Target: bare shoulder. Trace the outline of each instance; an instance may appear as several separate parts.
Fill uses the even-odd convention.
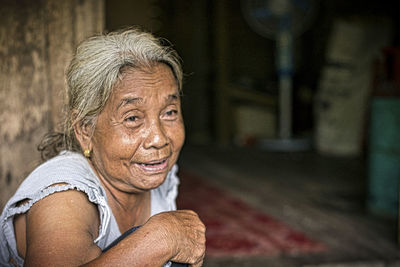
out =
[[[79,265],[87,262],[95,258],[100,255],[101,251],[93,242],[98,235],[99,223],[99,216],[97,208],[94,204],[89,201],[85,193],[75,190],[69,190],[49,195],[33,205],[26,215],[26,250],[25,261],[26,265],[40,266],[49,265]]]

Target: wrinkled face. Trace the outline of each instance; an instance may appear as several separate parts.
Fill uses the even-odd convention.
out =
[[[123,74],[122,79],[115,87],[104,109],[100,114],[91,140],[92,150],[91,162],[102,181],[115,187],[119,190],[129,192],[143,192],[160,186],[164,181],[169,171],[176,162],[184,141],[185,134],[178,88],[172,72],[167,65],[159,63],[150,69],[143,70],[128,70]]]

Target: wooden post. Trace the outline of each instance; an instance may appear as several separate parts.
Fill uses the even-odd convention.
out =
[[[76,45],[84,38],[95,33],[102,31],[104,27],[104,0],[72,0],[68,1],[46,0],[31,1],[27,0],[5,0],[0,2],[0,206],[1,210],[20,183],[30,171],[40,163],[40,156],[36,148],[44,134],[51,129],[55,129],[61,120],[65,83],[65,69]]]

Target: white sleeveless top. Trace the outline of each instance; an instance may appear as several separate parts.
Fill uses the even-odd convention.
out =
[[[27,212],[34,203],[53,193],[72,189],[81,191],[85,193],[91,202],[97,205],[100,218],[99,235],[94,241],[101,249],[105,248],[117,238],[121,235],[115,218],[108,204],[106,194],[104,189],[101,185],[99,180],[93,171],[85,157],[78,153],[67,151],[63,151],[57,156],[44,163],[35,169],[22,183],[14,195],[7,203],[0,217],[0,266],[15,266],[9,263],[11,258],[21,267],[25,261],[18,255],[13,223],[13,219],[15,215]],[[151,215],[166,211],[176,210],[176,205],[175,201],[178,193],[178,188],[179,180],[176,174],[179,167],[175,165],[168,174],[164,183],[157,188],[151,191]],[[23,200],[29,200],[26,204],[18,206],[16,205]],[[51,186],[58,183],[62,183],[62,185]]]

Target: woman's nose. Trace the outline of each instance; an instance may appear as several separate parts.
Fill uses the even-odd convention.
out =
[[[159,121],[153,121],[147,131],[147,135],[145,138],[144,142],[144,146],[146,149],[153,148],[161,148],[165,146],[169,143],[167,135],[166,135],[162,125]]]

